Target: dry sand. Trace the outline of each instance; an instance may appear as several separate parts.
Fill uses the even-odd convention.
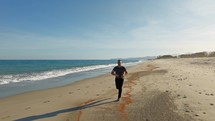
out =
[[[191,59],[165,59],[148,61],[128,69],[129,74],[126,77],[123,89],[123,98],[118,102],[115,101],[117,97],[117,91],[115,88],[114,77],[109,74],[104,75],[93,78],[87,79],[62,87],[25,93],[18,95],[0,99],[0,121],[9,121],[13,120],[22,121],[38,120],[45,121],[215,121],[215,58],[193,58]]]

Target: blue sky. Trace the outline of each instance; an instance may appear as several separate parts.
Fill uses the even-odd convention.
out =
[[[177,54],[204,51],[214,51],[215,39],[215,0],[0,0],[0,59],[101,59],[116,58],[133,57],[152,56],[164,54]]]

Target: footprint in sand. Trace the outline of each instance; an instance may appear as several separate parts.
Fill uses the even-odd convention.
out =
[[[211,103],[209,104],[212,106],[215,104]]]
[[[192,84],[189,84],[189,86],[192,86]]]
[[[208,92],[207,94],[206,92],[205,95],[209,96]]]
[[[6,119],[12,117],[10,116],[6,116],[4,117],[0,118],[2,119]]]
[[[203,112],[203,114],[206,114],[206,112]]]
[[[197,114],[195,114],[195,116],[200,116]]]
[[[31,109],[31,107],[27,107],[27,108],[24,109],[27,110]]]
[[[178,94],[177,96],[180,97],[182,95]]]
[[[49,103],[51,101],[48,100],[46,101],[42,102],[44,103]]]
[[[189,105],[188,104],[184,104],[184,106],[189,107]]]
[[[69,92],[69,94],[72,94],[74,92]]]
[[[187,98],[186,94],[185,96],[184,94],[183,98]]]
[[[185,110],[185,112],[191,112],[189,110]]]
[[[202,94],[200,91],[199,94]]]
[[[96,96],[99,96],[101,94],[96,94]]]
[[[212,96],[214,96],[214,94],[209,94]]]
[[[180,79],[177,80],[182,81],[181,77]]]

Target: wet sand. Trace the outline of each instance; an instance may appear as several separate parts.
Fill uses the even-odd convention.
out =
[[[164,59],[148,61],[128,69],[129,74],[126,76],[123,88],[123,94],[121,99],[118,103],[116,100],[117,96],[117,90],[115,89],[114,78],[112,75],[108,74],[79,81],[70,85],[57,88],[50,89],[31,92],[5,98],[0,100],[0,121],[9,121],[13,120],[22,121],[36,120],[45,121],[120,121],[214,121],[215,117],[215,58],[192,58],[190,59]]]

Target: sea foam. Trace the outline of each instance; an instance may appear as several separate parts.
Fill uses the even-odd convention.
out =
[[[117,64],[108,64],[106,65],[95,65],[91,66],[79,67],[68,69],[61,69],[48,71],[37,73],[31,73],[17,74],[1,75],[0,76],[0,85],[14,83],[28,81],[34,81],[47,79],[52,78],[64,76],[70,74],[83,72],[88,71],[99,69],[107,68],[109,67],[113,67]],[[128,66],[132,65],[142,62],[140,61],[138,62],[132,62],[126,63],[123,65]]]
[[[18,74],[2,75],[0,75],[0,85],[5,84],[20,82],[27,81],[33,81],[46,79],[58,77],[63,76],[70,74],[81,72],[94,70],[99,69],[111,67],[115,65],[116,64],[110,64],[106,65],[99,65],[91,66],[79,67],[68,69],[54,70],[38,73],[32,73]]]

